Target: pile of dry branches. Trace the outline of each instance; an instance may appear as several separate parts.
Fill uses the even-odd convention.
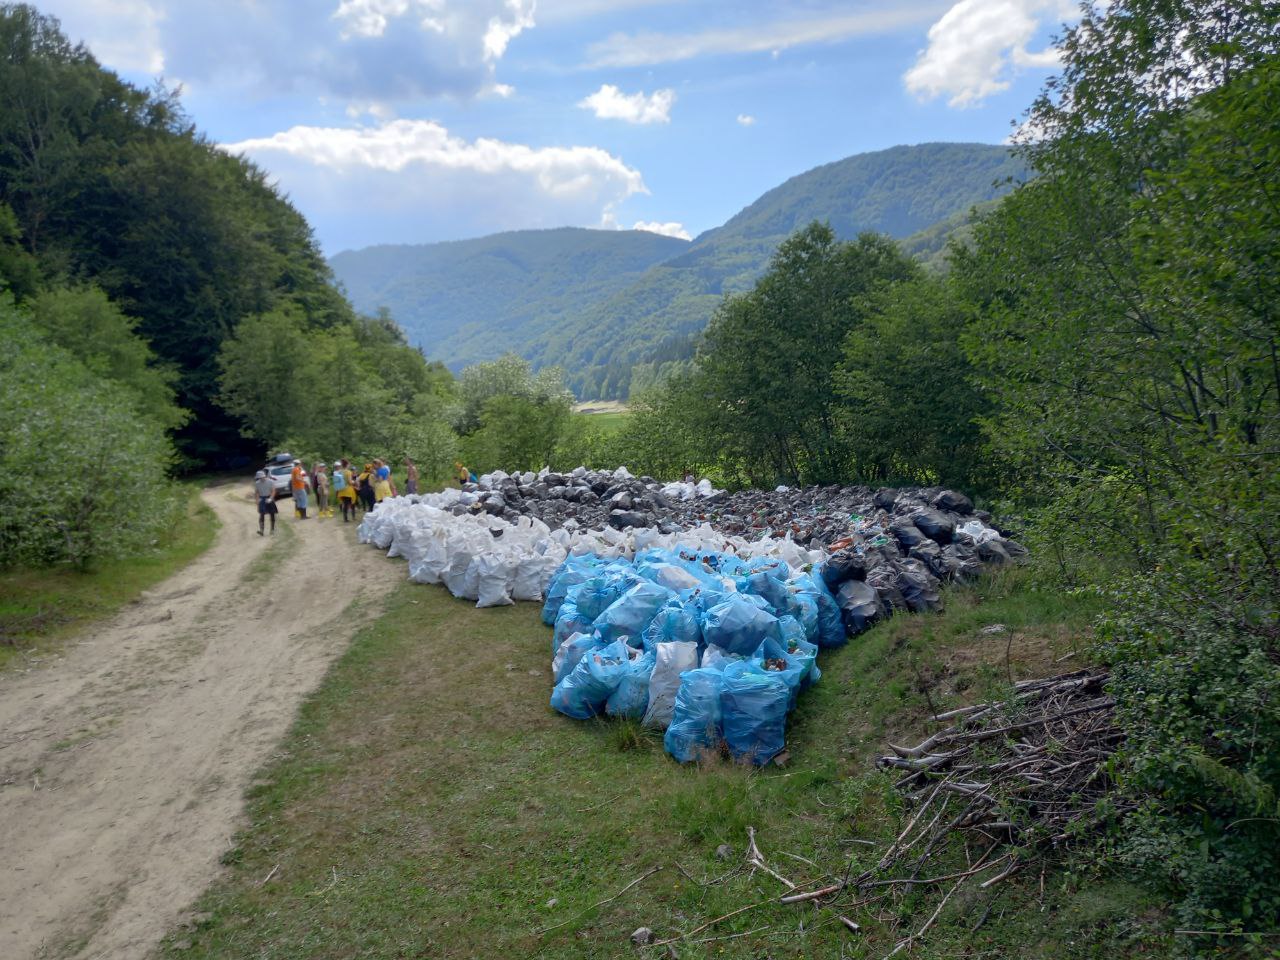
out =
[[[864,892],[880,886],[891,892],[921,885],[952,883],[931,917],[893,952],[907,948],[928,930],[957,889],[975,878],[985,890],[1018,871],[1028,859],[1091,831],[1107,816],[1122,812],[1106,763],[1124,737],[1115,722],[1114,701],[1103,692],[1109,673],[1084,670],[1048,678],[1017,683],[1011,699],[965,707],[934,716],[935,721],[951,723],[914,747],[890,746],[894,754],[879,759],[882,768],[904,771],[896,786],[914,806],[908,824],[873,869],[847,880],[847,887]],[[935,877],[938,862],[963,846],[965,866]]]

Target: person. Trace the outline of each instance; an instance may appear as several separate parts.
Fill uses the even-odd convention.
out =
[[[333,516],[329,506],[329,479],[326,466],[323,462],[317,462],[313,468],[313,481],[316,497],[317,517],[321,519]]]
[[[406,456],[404,460],[404,464],[406,468],[406,494],[412,495],[417,494],[419,475],[418,469],[410,457]]]
[[[382,460],[374,460],[375,467],[371,481],[375,504],[379,504],[388,497],[395,495],[393,486],[390,479],[390,468]]]
[[[346,465],[346,461],[341,460],[333,462],[332,479],[332,487],[339,506],[343,513],[344,523],[348,522],[355,516],[356,494],[354,483],[350,472]]]
[[[372,511],[374,504],[374,496],[372,482],[373,468],[371,463],[365,463],[362,471],[357,478],[357,487],[360,505],[364,512]]]
[[[456,476],[460,486],[470,482],[470,471],[466,468],[462,462],[458,461],[455,464]]]
[[[271,534],[274,535],[278,511],[275,501],[275,484],[265,470],[260,470],[255,474],[254,488],[257,499],[258,513],[258,532],[260,537],[265,535],[266,518],[270,516],[270,524]]]
[[[300,460],[294,459],[291,474],[291,487],[295,508],[295,518],[300,519],[307,519],[308,495],[308,478]]]

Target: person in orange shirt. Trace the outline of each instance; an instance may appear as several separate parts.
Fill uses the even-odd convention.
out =
[[[300,519],[307,519],[308,495],[308,485],[307,476],[300,460],[294,460],[291,475],[291,487],[295,508],[295,516]]]

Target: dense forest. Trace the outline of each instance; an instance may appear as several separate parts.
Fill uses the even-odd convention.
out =
[[[570,387],[581,399],[621,399],[669,375],[689,369],[693,356],[692,339],[701,333],[725,294],[746,292],[763,273],[773,253],[787,236],[814,219],[827,222],[842,240],[870,230],[898,238],[921,260],[937,259],[949,235],[965,226],[970,209],[999,195],[1025,174],[1026,165],[1003,146],[931,143],[862,154],[807,171],[770,190],[721,226],[689,242],[636,231],[576,230],[524,231],[465,241],[416,246],[375,247],[337,255],[330,261],[341,282],[361,309],[388,308],[404,326],[412,341],[431,344],[432,353],[454,369],[510,349],[533,360],[535,367],[562,366]]]

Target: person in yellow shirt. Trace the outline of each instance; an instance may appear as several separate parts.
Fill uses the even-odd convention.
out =
[[[379,459],[373,462],[374,469],[371,479],[373,489],[375,504],[381,503],[384,499],[397,495],[391,478],[389,466]]]
[[[354,519],[356,511],[356,486],[354,476],[346,460],[334,461],[332,474],[333,480],[333,486],[339,506],[343,515],[344,523]]]

